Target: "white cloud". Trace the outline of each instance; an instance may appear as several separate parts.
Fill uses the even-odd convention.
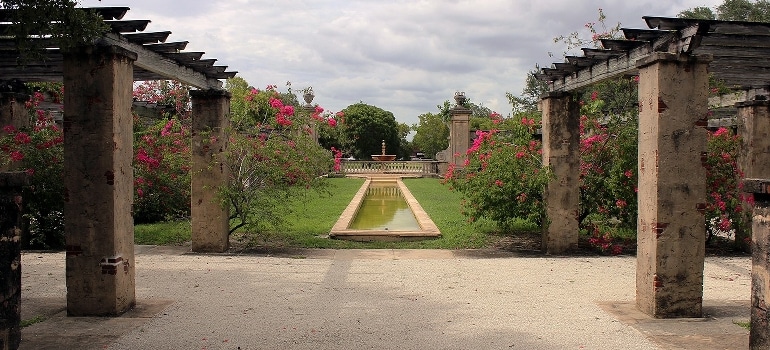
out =
[[[518,95],[522,91],[527,72],[536,65],[547,66],[560,59],[565,45],[552,43],[554,37],[576,31],[585,31],[584,23],[596,21],[598,8],[604,9],[609,27],[621,22],[624,27],[645,28],[643,15],[674,16],[682,10],[698,6],[716,7],[722,0],[672,0],[605,1],[527,0],[418,0],[381,1],[377,0],[320,0],[310,1],[225,0],[164,1],[132,0],[126,19],[151,19],[148,31],[171,30],[169,41],[190,41],[187,51],[206,51],[205,58],[218,58],[217,64],[227,65],[254,86],[261,87],[271,84],[282,86],[289,80],[295,89],[313,85],[317,102],[332,112],[361,101],[393,112],[399,121],[409,124],[417,123],[419,114],[436,111],[436,106],[453,97],[455,91],[465,91],[471,100],[504,114],[509,113],[505,91]],[[85,6],[125,6],[126,0],[87,0],[80,3]]]

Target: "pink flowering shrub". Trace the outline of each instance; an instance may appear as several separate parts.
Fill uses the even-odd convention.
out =
[[[165,109],[169,116],[176,116],[183,119],[189,118],[191,109],[191,101],[189,93],[189,87],[179,82],[171,80],[158,80],[156,81],[145,81],[135,87],[133,93],[134,100],[152,103],[156,103],[161,108]]]
[[[623,251],[623,243],[614,239],[621,233],[634,235],[637,215],[637,171],[638,121],[636,113],[606,116],[603,111],[604,101],[599,98],[599,92],[593,91],[587,100],[582,102],[580,125],[580,208],[579,223],[582,231],[589,236],[588,243],[603,253],[618,254]]]
[[[309,190],[322,190],[324,185],[323,176],[334,170],[338,170],[341,153],[335,149],[334,154],[318,145],[312,131],[319,126],[332,127],[337,121],[321,107],[315,105],[310,111],[299,107],[295,96],[290,93],[279,93],[274,85],[262,90],[252,88],[245,92],[242,101],[234,101],[243,107],[243,114],[235,116],[226,154],[228,167],[231,178],[227,187],[220,190],[223,201],[229,204],[232,222],[230,233],[242,229],[252,241],[280,229],[285,223],[281,219],[289,208],[286,204],[288,200],[300,198]]]
[[[753,196],[742,193],[740,181],[743,177],[743,173],[737,164],[738,152],[740,145],[740,137],[728,129],[721,128],[708,134],[708,153],[704,165],[707,177],[707,206],[705,210],[708,237],[710,241],[716,235],[734,238],[736,245],[740,247],[745,244],[744,239],[749,238],[750,223],[744,212],[753,205]]]
[[[157,103],[160,111],[160,119],[141,118],[135,114],[134,119],[134,219],[136,223],[148,223],[190,217],[190,175],[191,161],[190,144],[191,140],[190,127],[190,113],[191,105],[188,87],[176,81],[147,81],[136,86],[133,95],[136,100],[146,102]]]
[[[160,120],[143,131],[135,133],[134,148],[134,219],[136,223],[147,223],[189,217],[190,211],[190,173],[191,161],[190,144],[191,138],[189,120],[172,119]]]
[[[588,236],[588,243],[601,252],[615,254],[623,251],[625,242],[635,240],[637,211],[637,179],[638,113],[630,113],[622,117],[604,116],[602,109],[605,103],[600,98],[600,94],[592,93],[583,104],[580,127],[581,135],[581,163],[580,168],[581,190],[580,217],[581,231]],[[751,203],[753,197],[742,194],[740,190],[740,180],[743,175],[737,164],[740,138],[727,129],[721,128],[708,136],[708,152],[704,160],[707,177],[708,197],[703,199],[707,204],[704,210],[707,233],[709,239],[716,235],[729,236],[735,234],[736,244],[741,245],[741,237],[747,237],[749,224],[744,216],[746,203]]]
[[[467,160],[460,169],[450,165],[444,181],[453,189],[463,193],[463,213],[471,222],[483,217],[493,220],[502,230],[508,230],[516,219],[523,219],[539,225],[545,220],[545,213],[542,197],[543,189],[552,176],[550,169],[542,165],[541,142],[533,139],[533,133],[539,126],[539,122],[532,118],[527,117],[505,120],[498,114],[494,114],[492,118],[502,130],[476,131],[476,138],[466,154]]]
[[[30,112],[29,116],[34,123],[31,129],[19,130],[10,125],[0,126],[0,168],[17,171],[25,171],[30,177],[32,185],[23,189],[23,197],[25,208],[25,218],[29,224],[28,234],[23,235],[23,243],[25,247],[35,249],[58,249],[64,247],[64,225],[63,208],[64,204],[63,165],[63,132],[46,111],[37,108],[44,99],[43,93],[36,91],[26,103]],[[37,86],[45,92],[50,92],[56,98],[61,90],[61,84],[45,84]]]

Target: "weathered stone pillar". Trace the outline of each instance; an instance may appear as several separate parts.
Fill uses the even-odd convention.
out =
[[[542,241],[543,250],[549,254],[560,254],[577,247],[579,231],[578,225],[580,192],[579,173],[580,159],[579,148],[580,136],[579,129],[580,109],[579,105],[568,92],[551,92],[542,97],[543,165],[552,167],[555,177],[547,186],[544,192],[544,199],[548,224],[544,225]]]
[[[11,125],[18,129],[30,127],[31,123],[25,103],[29,100],[30,96],[26,94],[13,92],[0,92],[0,129],[7,125]],[[2,130],[0,130],[0,135],[2,135]]]
[[[770,178],[770,103],[765,96],[757,96],[756,100],[737,103],[737,115],[738,133],[741,137],[741,147],[738,162],[739,169],[743,172],[744,178]],[[736,230],[735,240],[736,246],[744,249],[748,247],[744,243],[749,237],[749,233],[742,230]],[[746,219],[748,224],[752,210],[747,203],[742,203],[746,209]]]
[[[221,186],[226,186],[229,176],[228,168],[225,164],[225,152],[228,140],[227,130],[229,126],[230,96],[229,92],[218,90],[192,90],[191,94],[193,107],[192,114],[192,139],[191,206],[192,250],[196,252],[225,252],[229,247],[229,212],[228,207],[220,198],[218,191]]]
[[[21,191],[23,186],[29,184],[25,172],[0,172],[0,350],[17,350],[21,341],[21,330],[20,326],[21,316],[20,308],[21,300],[21,239],[22,214]]]
[[[768,313],[768,303],[770,303],[770,179],[745,179],[743,183],[746,192],[754,195],[755,203],[752,214],[752,241],[751,245],[752,259],[752,277],[750,322],[751,326],[749,339],[750,349],[757,350],[763,350],[770,349],[770,313]]]
[[[658,318],[687,317],[700,317],[702,313],[703,275],[705,247],[705,225],[706,177],[702,162],[706,149],[706,120],[708,112],[708,78],[707,67],[710,57],[679,56],[667,53],[655,53],[638,62],[640,81],[639,86],[638,211],[637,283],[636,303],[640,310]]]
[[[464,93],[459,92],[455,94],[456,105],[450,111],[451,118],[448,156],[449,164],[453,164],[456,168],[460,168],[464,167],[467,156],[466,152],[470,147],[469,120],[472,111],[462,105],[466,99]]]
[[[133,121],[131,113],[134,53],[118,47],[82,47],[67,53],[64,59],[64,145],[64,165],[67,307],[70,316],[96,316],[121,314],[135,305],[134,236],[132,212],[133,194]]]

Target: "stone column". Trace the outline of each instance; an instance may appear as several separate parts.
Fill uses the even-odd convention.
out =
[[[31,121],[25,104],[30,98],[30,96],[26,94],[13,92],[2,92],[0,95],[0,135],[3,133],[1,129],[7,125],[11,125],[18,129],[30,127],[31,125]]]
[[[702,313],[703,277],[705,246],[706,175],[702,163],[706,148],[706,120],[708,112],[708,78],[707,67],[710,57],[697,57],[657,52],[638,62],[640,81],[639,85],[638,210],[637,234],[638,238],[636,284],[636,302],[639,309],[657,318],[700,317]]]
[[[747,179],[743,181],[745,192],[755,195],[755,204],[752,214],[752,241],[751,245],[752,259],[752,280],[750,322],[751,326],[749,339],[750,349],[770,349],[770,316],[767,305],[770,301],[770,179]]]
[[[738,163],[739,168],[743,173],[744,178],[770,178],[770,103],[765,96],[757,96],[756,100],[737,103],[737,115],[738,133],[741,137],[741,148]],[[749,237],[749,233],[741,230],[736,230],[735,242],[737,247],[744,249],[748,246],[744,243]],[[752,210],[747,203],[742,203],[746,209],[745,222],[749,222]]]
[[[580,194],[579,190],[580,156],[579,150],[580,134],[579,130],[580,106],[569,93],[561,92],[551,92],[542,97],[543,165],[552,167],[555,177],[547,186],[544,192],[544,199],[548,221],[543,230],[542,245],[544,251],[548,254],[560,254],[577,247],[579,231],[578,223]]]
[[[225,152],[228,140],[227,130],[229,126],[230,96],[229,92],[218,90],[192,90],[191,94],[193,107],[192,114],[192,139],[191,206],[192,250],[196,252],[225,252],[229,247],[229,212],[228,207],[220,198],[218,191],[221,186],[226,186],[229,176],[228,168],[225,163]]]
[[[21,341],[21,330],[20,326],[21,316],[20,308],[21,300],[21,242],[20,238],[22,221],[21,191],[23,186],[29,184],[25,172],[0,172],[0,350],[17,350]]]
[[[134,53],[118,47],[106,46],[78,48],[65,54],[63,79],[65,88],[64,127],[64,163],[67,309],[70,316],[101,316],[121,314],[135,305],[134,236],[132,212],[133,196],[133,121],[131,113]]]
[[[467,156],[466,152],[470,147],[469,120],[472,111],[462,105],[466,99],[464,93],[456,93],[455,97],[456,105],[450,111],[451,118],[449,143],[449,164],[454,164],[455,168],[460,168],[464,167]]]

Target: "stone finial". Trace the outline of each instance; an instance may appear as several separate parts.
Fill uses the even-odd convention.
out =
[[[315,96],[312,87],[308,87],[308,88],[302,90],[303,92],[303,98],[306,103],[306,106],[311,106],[311,104]]]
[[[459,92],[455,92],[454,98],[457,106],[463,106],[463,105],[467,99],[465,95],[465,92],[457,91]]]

